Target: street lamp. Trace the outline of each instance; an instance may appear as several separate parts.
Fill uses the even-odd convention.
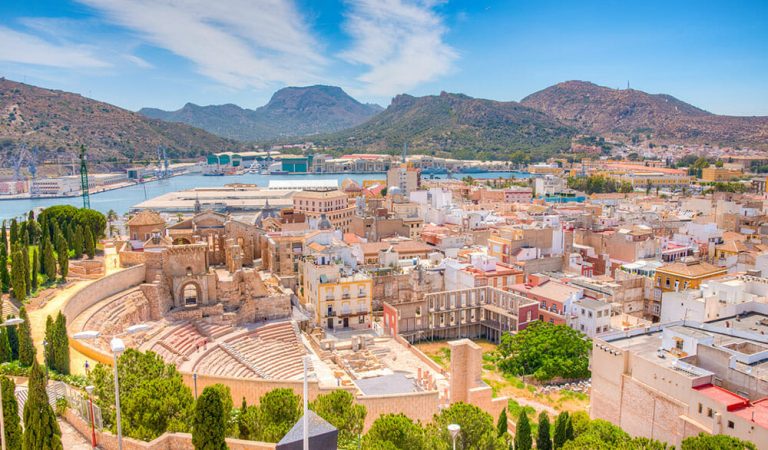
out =
[[[112,336],[110,343],[110,348],[113,354],[114,383],[115,393],[116,420],[118,443],[118,450],[122,450],[122,437],[121,414],[119,390],[118,359],[119,355],[125,351],[125,345],[122,339],[119,337],[127,334],[134,334],[148,330],[152,327],[146,324],[138,324],[127,327],[124,332]],[[94,339],[100,337],[101,333],[97,331],[86,330],[73,334],[73,338],[80,340]]]
[[[91,418],[92,436],[92,447],[94,450],[97,448],[97,444],[95,430],[95,419],[93,406],[92,395],[94,391],[94,386],[90,385],[85,387],[85,389],[88,395],[90,414]]]
[[[456,450],[456,439],[460,431],[460,425],[456,424],[448,424],[447,428],[452,438],[453,450]]]
[[[2,450],[6,450],[6,445],[4,425],[3,398],[2,400],[2,387],[0,384],[0,446]],[[19,318],[11,318],[0,324],[0,327],[4,327],[15,326],[20,324],[24,322],[24,320]]]

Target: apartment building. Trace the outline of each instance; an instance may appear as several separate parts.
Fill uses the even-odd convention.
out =
[[[348,233],[355,207],[350,205],[348,195],[338,190],[330,191],[302,191],[293,195],[293,209],[295,213],[300,213],[305,215],[308,221],[314,221],[318,222],[326,218],[332,225],[334,229],[338,229]]]
[[[368,274],[347,268],[341,262],[323,255],[318,257],[311,256],[306,258],[303,265],[303,297],[306,305],[314,314],[315,323],[329,329],[338,329],[345,328],[362,329],[371,327],[372,298],[373,284],[372,279]]]
[[[547,322],[558,325],[562,324],[567,325],[569,321],[569,316],[572,312],[572,303],[583,298],[584,291],[580,288],[568,285],[559,281],[554,280],[544,275],[537,274],[535,275],[530,275],[527,283],[513,285],[509,287],[510,291],[529,299],[534,300],[538,305],[538,319]]]

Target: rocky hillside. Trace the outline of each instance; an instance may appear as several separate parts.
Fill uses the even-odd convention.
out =
[[[382,110],[380,106],[360,103],[338,87],[317,85],[306,87],[289,87],[277,91],[266,105],[255,110],[245,109],[233,104],[202,106],[189,103],[177,111],[167,111],[151,108],[144,108],[138,112],[148,117],[186,124],[201,128],[218,135],[243,141],[255,141],[286,137],[305,136],[333,132],[352,127],[364,122]]]
[[[205,131],[185,125],[150,119],[138,114],[107,103],[97,101],[72,93],[41,88],[0,78],[0,151],[1,165],[7,167],[18,153],[18,146],[24,144],[29,148],[38,147],[40,160],[58,160],[68,162],[79,153],[79,145],[85,145],[92,162],[106,166],[112,163],[153,158],[159,145],[165,147],[169,156],[173,158],[197,157],[214,151],[243,150],[242,144],[213,135]]]
[[[405,141],[413,151],[465,158],[505,159],[516,152],[522,151],[541,156],[566,148],[574,130],[541,112],[514,102],[503,102],[474,98],[459,94],[442,93],[436,96],[415,97],[408,95],[397,95],[387,109],[362,125],[337,133],[312,139],[316,142],[330,146],[361,151],[387,151],[398,152]]]
[[[550,87],[530,95],[521,101],[523,105],[536,109],[582,131],[625,138],[637,135],[659,141],[690,142],[730,145],[768,146],[768,117],[740,117],[715,115],[668,95],[647,93],[633,89],[621,90],[608,88],[581,81],[568,81]]]

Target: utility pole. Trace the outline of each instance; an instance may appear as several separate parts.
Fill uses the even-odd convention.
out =
[[[81,187],[83,203],[83,208],[90,209],[89,192],[88,172],[87,167],[87,158],[86,151],[84,145],[81,145],[80,150],[80,165]]]

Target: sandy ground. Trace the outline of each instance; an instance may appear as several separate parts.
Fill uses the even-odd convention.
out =
[[[37,350],[37,359],[42,365],[44,357],[43,343],[45,335],[45,327],[47,316],[50,315],[54,318],[70,298],[81,289],[93,282],[90,280],[83,280],[74,282],[61,290],[41,307],[33,310],[28,310],[29,317],[33,341]],[[74,349],[70,347],[70,365],[72,374],[85,374],[84,365],[86,357]],[[91,360],[88,360],[92,368],[95,363]]]

